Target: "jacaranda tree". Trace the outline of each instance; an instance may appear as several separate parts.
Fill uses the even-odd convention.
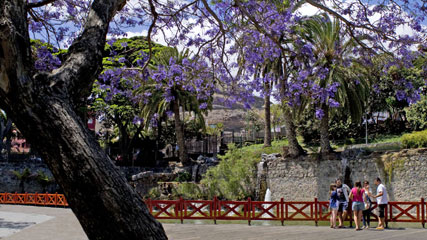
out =
[[[279,5],[270,2],[251,0],[225,0],[209,3],[205,0],[184,1],[124,0],[2,0],[0,4],[0,106],[15,121],[16,125],[41,154],[63,190],[72,209],[90,239],[167,239],[161,226],[149,213],[142,200],[127,183],[87,129],[79,111],[85,104],[95,80],[102,69],[102,58],[107,36],[120,36],[126,33],[126,27],[135,28],[139,27],[147,30],[147,40],[150,48],[152,34],[163,35],[171,46],[182,45],[195,49],[194,56],[201,60],[196,63],[211,68],[215,76],[210,77],[220,84],[212,89],[228,93],[224,103],[242,102],[249,106],[253,100],[253,93],[262,89],[264,78],[253,78],[256,67],[266,61],[281,57],[284,67],[276,89],[272,95],[289,107],[298,106],[302,94],[319,100],[332,89],[323,88],[314,82],[308,81],[310,75],[324,74],[324,69],[316,69],[313,48],[310,44],[303,44],[298,48],[298,39],[290,43],[281,41],[282,37],[292,39],[294,27],[302,17],[302,13],[292,10],[300,0],[283,1],[286,11]],[[411,53],[413,44],[425,44],[425,27],[421,24],[426,13],[426,1],[381,0],[375,1],[347,1],[341,0],[327,1],[305,0],[305,2],[343,21],[346,37],[355,39],[359,45],[354,51],[355,56],[366,59],[369,64],[369,57],[379,52],[386,52],[394,56],[389,65],[411,64],[416,55]],[[40,48],[33,55],[30,41],[30,36],[69,50],[62,60]],[[136,69],[123,69],[137,71],[143,81],[150,76],[146,71],[153,53],[149,51],[146,61],[141,62]],[[235,54],[241,51],[245,53],[245,72],[239,72]],[[194,93],[202,99],[213,93],[194,84]],[[290,151],[297,155],[301,153],[296,140],[289,134]],[[397,29],[402,26],[412,29],[411,34],[397,34]],[[183,78],[170,78],[170,84],[181,83]],[[299,55],[306,55],[306,62],[295,62]],[[286,119],[287,129],[292,134],[292,122]],[[166,98],[174,96],[169,93]]]

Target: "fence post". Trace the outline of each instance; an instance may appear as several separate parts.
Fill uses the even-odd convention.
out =
[[[388,218],[389,220],[388,215],[388,209],[390,210],[389,213],[390,211],[390,216],[392,216],[392,204],[390,203],[388,204],[389,206],[385,208],[385,219],[384,217],[385,224],[385,228],[388,228]]]
[[[12,196],[13,202],[13,204],[16,204],[17,200],[17,193],[16,191],[13,197]]]
[[[280,203],[280,213],[281,223],[283,227],[284,225],[284,200],[285,199],[281,198]]]
[[[148,198],[148,202],[149,210],[150,214],[153,214],[153,210],[151,200],[152,199]]]
[[[213,208],[214,212],[213,211],[214,217],[214,222],[215,226],[217,224],[216,220],[217,212],[217,198],[218,197],[214,196],[213,204]]]
[[[315,209],[315,225],[317,228],[318,224],[318,199],[316,198],[314,199]]]
[[[183,205],[184,207],[183,199],[184,198],[180,197],[179,201],[180,211],[179,210],[181,224],[183,224]]]
[[[424,198],[421,198],[421,207],[422,221],[422,225],[424,229],[425,227],[426,218],[425,213],[425,208],[426,206]]]
[[[58,195],[56,191],[55,194],[55,208],[57,205]]]
[[[252,198],[248,197],[248,202],[247,207],[248,209],[246,210],[248,214],[248,225],[251,226],[251,216],[252,204],[251,199]]]
[[[28,198],[28,194],[29,193],[25,192],[24,199],[24,204],[27,204]]]

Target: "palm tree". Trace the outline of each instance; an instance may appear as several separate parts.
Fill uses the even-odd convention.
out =
[[[276,81],[264,83],[264,92],[268,93],[272,90],[273,86],[280,82],[282,87],[281,91],[283,96],[286,91],[285,87],[289,77],[288,73],[290,73],[287,59],[289,56],[285,53],[281,53],[283,54],[273,61],[268,61],[263,65],[259,67],[258,72],[263,74],[264,76],[269,73],[275,77]],[[296,137],[296,130],[292,113],[292,109],[282,101],[282,108],[283,118],[286,128],[286,136],[288,140],[288,147],[289,155],[296,157],[305,153],[304,149],[300,145]],[[270,107],[271,103],[269,94],[265,94],[264,98],[265,116],[265,129],[264,146],[271,146],[271,111]],[[289,0],[281,1],[283,0],[269,0],[281,11],[287,11],[291,4]],[[292,11],[297,11],[305,2],[304,0],[294,3]],[[280,41],[284,44],[289,44],[293,41],[282,36]]]
[[[19,181],[19,184],[20,192],[23,193],[25,192],[25,185],[24,187],[25,181],[28,181],[31,177],[31,172],[29,168],[25,168],[22,172],[16,171],[18,170],[13,170],[12,173],[16,176]]]
[[[343,59],[350,56],[352,50],[356,45],[355,39],[350,39],[346,41],[341,36],[340,22],[335,19],[333,21],[325,14],[314,16],[304,19],[302,23],[301,34],[304,39],[313,45],[314,54],[317,59],[316,66],[329,70],[327,76],[323,78],[316,78],[320,87],[324,88],[336,82],[339,83],[335,99],[343,107],[348,110],[353,120],[360,120],[363,114],[363,110],[364,102],[367,97],[367,93],[368,85],[364,77],[360,75],[361,71],[359,64],[359,71],[345,67]],[[328,153],[332,151],[329,139],[329,122],[330,108],[328,103],[330,100],[328,96],[325,101],[320,103],[320,109],[323,111],[324,115],[320,121],[320,144],[322,153]],[[357,66],[355,60],[353,60],[353,69]]]
[[[40,169],[37,173],[36,178],[37,182],[41,185],[42,189],[42,192],[46,192],[47,186],[53,182],[54,180],[55,179],[49,176],[44,172],[41,170]]]
[[[272,61],[266,61],[262,66],[258,67],[255,73],[255,77],[261,77],[266,78],[271,73],[277,81],[264,81],[263,86],[264,84],[264,120],[265,118],[264,125],[264,147],[270,147],[272,139],[271,132],[271,108],[270,93],[273,87],[277,82],[280,77],[281,72],[282,68],[281,60],[279,58]]]
[[[197,95],[183,89],[182,86],[175,84],[172,88],[172,94],[174,99],[169,101],[164,98],[164,89],[157,89],[153,88],[153,85],[147,85],[142,89],[137,90],[140,91],[151,91],[152,95],[149,102],[141,113],[143,118],[147,121],[151,119],[150,116],[153,116],[156,112],[159,116],[163,116],[166,112],[171,110],[174,114],[175,131],[178,149],[179,159],[183,164],[188,164],[189,160],[185,143],[184,124],[184,116],[181,120],[181,112],[189,111],[193,113],[195,117],[199,122],[201,126],[205,126],[204,116],[203,115],[211,107],[212,97],[207,100],[208,108],[204,109],[199,108],[201,101],[197,99]],[[154,56],[153,59],[154,64],[149,66],[153,69],[157,69],[160,65],[166,68],[170,67],[170,62],[171,58],[174,59],[175,63],[179,65],[183,65],[183,59],[190,59],[190,52],[188,49],[181,52],[176,49],[178,48],[167,48]]]

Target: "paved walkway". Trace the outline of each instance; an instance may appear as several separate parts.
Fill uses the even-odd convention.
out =
[[[427,229],[392,229],[383,231],[369,230],[365,230],[356,232],[354,229],[339,229],[335,230],[327,227],[299,226],[249,226],[242,224],[194,225],[193,224],[163,224],[170,240],[192,240],[196,239],[207,240],[219,240],[238,239],[244,240],[307,239],[319,240],[324,239],[373,239],[396,240],[406,239],[423,240],[427,239]],[[5,240],[54,240],[58,239],[63,240],[87,240],[86,236],[74,215],[70,209],[41,207],[8,205],[0,205],[0,239]]]

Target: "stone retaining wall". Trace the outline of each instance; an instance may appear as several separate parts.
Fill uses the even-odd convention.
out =
[[[35,177],[38,171],[42,170],[41,171],[51,178],[53,176],[46,164],[42,162],[0,162],[0,192],[20,192],[20,186],[19,188],[20,181],[14,173],[13,175],[13,171],[23,172],[25,168],[29,169],[32,176],[28,180],[24,182],[24,190],[30,193],[37,192],[41,193],[43,190],[42,186],[37,181]],[[131,181],[131,177],[136,174],[142,172],[150,170],[149,168],[139,167],[118,167],[123,176],[129,181]],[[54,181],[47,186],[46,192],[47,191],[52,193],[57,192],[61,192],[60,188]]]
[[[52,179],[52,174],[44,163],[31,163],[27,162],[23,163],[10,163],[0,162],[0,192],[20,192],[20,181],[17,177],[13,172],[14,171],[21,173],[23,172],[25,168],[29,169],[32,176],[28,180],[24,181],[24,191],[31,193],[36,192],[43,193],[43,188],[39,182],[34,178],[38,171],[41,171]],[[47,186],[45,190],[52,193],[61,191],[58,185],[54,182],[53,182]]]
[[[358,180],[362,181],[366,180],[370,181],[373,192],[377,191],[373,181],[378,176],[383,180],[388,190],[390,200],[395,201],[409,201],[418,200],[422,197],[427,198],[427,149],[423,149],[403,150],[399,152],[379,152],[371,153],[362,149],[348,149],[343,152],[321,157],[318,155],[313,155],[303,156],[296,159],[287,159],[271,155],[263,155],[263,159],[258,168],[258,178],[261,177],[265,179],[267,186],[272,191],[272,200],[277,201],[282,197],[286,200],[313,200],[316,196],[320,201],[328,200],[329,185],[338,177],[343,178],[345,182],[351,186]]]

